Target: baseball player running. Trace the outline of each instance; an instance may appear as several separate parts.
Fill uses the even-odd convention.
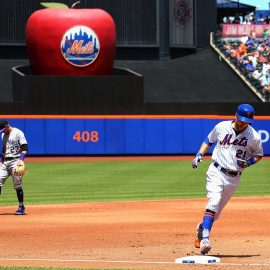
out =
[[[28,145],[23,132],[15,127],[10,126],[7,120],[4,119],[0,121],[0,132],[2,132],[2,148],[3,148],[1,157],[0,176],[0,195],[1,193],[1,189],[4,184],[9,176],[11,176],[13,180],[14,188],[16,191],[19,205],[18,209],[15,214],[18,215],[25,215],[24,196],[22,185],[22,175],[16,175],[13,173],[18,164],[23,166],[24,162],[24,159],[27,153],[28,149]]]
[[[197,168],[199,162],[203,162],[203,156],[215,142],[216,144],[212,154],[212,161],[207,171],[206,188],[208,200],[202,222],[197,225],[196,230],[195,247],[200,249],[201,254],[206,254],[211,250],[211,246],[209,238],[211,229],[214,221],[218,219],[222,211],[234,193],[240,181],[240,178],[244,169],[255,164],[261,160],[263,153],[262,143],[259,135],[250,124],[253,122],[254,112],[254,108],[248,104],[240,104],[237,109],[234,121],[223,121],[217,124],[205,139],[192,163],[193,169]]]

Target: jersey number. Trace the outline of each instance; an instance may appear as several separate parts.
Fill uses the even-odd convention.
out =
[[[246,153],[246,151],[242,151],[241,149],[238,149],[236,153],[236,157],[238,158],[245,159]]]
[[[10,152],[13,154],[15,154],[19,152],[20,148],[20,146],[18,145],[14,145],[10,147]]]

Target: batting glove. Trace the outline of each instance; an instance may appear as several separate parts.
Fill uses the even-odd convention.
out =
[[[256,163],[256,159],[255,158],[251,158],[247,160],[242,159],[238,158],[240,159],[237,159],[237,165],[242,168],[245,168],[250,166]]]
[[[202,154],[201,153],[197,153],[195,158],[192,162],[192,168],[195,169],[198,167],[198,163],[203,161]]]

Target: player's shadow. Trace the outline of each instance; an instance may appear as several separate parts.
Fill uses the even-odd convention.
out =
[[[257,257],[262,256],[258,254],[248,255],[231,255],[225,254],[227,255],[223,254],[218,254],[216,255],[212,254],[210,255],[215,257],[222,258],[244,258]]]

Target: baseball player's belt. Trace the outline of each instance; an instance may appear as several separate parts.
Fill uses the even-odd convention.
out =
[[[20,156],[16,157],[6,157],[5,156],[4,161],[10,161],[16,159],[20,158],[18,157]]]
[[[229,176],[234,177],[238,176],[242,174],[240,171],[233,171],[222,167],[216,162],[214,162],[213,165],[223,173]]]

